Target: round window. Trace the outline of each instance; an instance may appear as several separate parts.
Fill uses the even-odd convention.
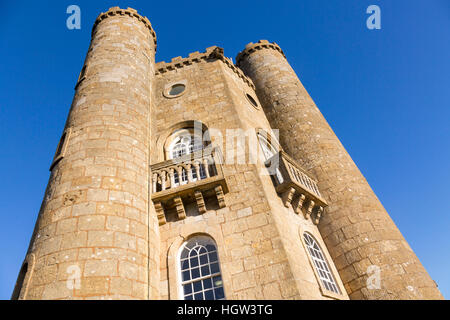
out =
[[[254,98],[249,94],[247,92],[246,96],[249,102],[256,108],[260,107],[259,106],[255,98]]]
[[[175,96],[179,95],[184,92],[185,88],[186,88],[184,84],[174,84],[169,90],[168,94],[171,96]]]
[[[166,98],[176,98],[182,95],[186,92],[186,82],[184,79],[183,81],[179,81],[166,85],[164,89],[163,94]]]

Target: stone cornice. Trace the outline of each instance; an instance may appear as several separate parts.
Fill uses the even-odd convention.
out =
[[[95,30],[97,25],[103,20],[109,17],[113,16],[122,15],[120,16],[129,15],[130,17],[134,17],[136,18],[143,23],[144,23],[149,30],[154,40],[155,50],[156,52],[157,41],[156,34],[152,27],[150,22],[147,17],[142,16],[138,14],[137,10],[131,8],[123,9],[119,8],[121,7],[111,7],[107,12],[99,14],[93,26],[92,33],[93,34]]]
[[[265,40],[261,40],[256,43],[250,43],[246,45],[245,49],[238,54],[236,58],[236,66],[240,68],[240,61],[245,58],[245,57],[258,50],[264,49],[264,48],[276,50],[282,54],[284,58],[286,58],[284,53],[280,47],[275,42],[271,43],[269,41]]]
[[[222,48],[215,46],[213,46],[206,49],[206,51],[201,53],[197,51],[197,52],[190,53],[188,57],[184,58],[180,57],[176,57],[171,60],[172,61],[167,63],[163,61],[156,64],[156,75],[162,74],[176,69],[182,68],[189,65],[212,59],[220,60],[234,72],[240,78],[252,88],[255,89],[255,87],[251,79],[246,76],[243,71],[234,65],[230,59],[224,56],[224,52]]]

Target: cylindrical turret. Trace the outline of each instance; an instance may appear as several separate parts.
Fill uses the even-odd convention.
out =
[[[301,164],[315,174],[319,182],[319,188],[329,204],[319,226],[320,231],[351,299],[442,299],[441,295],[435,284],[417,258],[336,136],[288,63],[281,49],[274,43],[263,40],[255,44],[250,43],[237,57],[237,64],[254,82],[257,94],[272,127],[280,130],[280,143],[285,150]]]
[[[24,266],[18,281],[13,298],[26,299],[126,299],[148,299],[150,290],[148,271],[155,253],[148,240],[157,231],[156,215],[149,217],[149,155],[151,91],[156,45],[156,37],[148,19],[141,16],[134,10],[115,7],[99,15],[93,28],[92,39],[85,63],[76,87],[76,92],[63,135],[52,165],[50,179]]]

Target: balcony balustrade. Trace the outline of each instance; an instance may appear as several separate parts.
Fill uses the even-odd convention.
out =
[[[152,176],[152,200],[158,215],[159,223],[161,225],[166,223],[166,210],[175,208],[179,219],[186,218],[184,203],[193,201],[197,203],[199,213],[202,214],[206,212],[204,197],[215,196],[220,208],[225,207],[224,194],[228,192],[228,188],[224,176],[222,166],[222,156],[219,149],[209,146],[199,151],[174,159],[155,164],[150,167]]]
[[[311,177],[310,174],[299,165],[288,155],[284,151],[280,151],[267,161],[266,165],[271,173],[275,184],[276,191],[281,194],[284,205],[287,207],[291,204],[296,214],[302,212],[307,220],[313,215],[313,223],[318,224],[324,209],[328,205],[320,193],[316,180]]]

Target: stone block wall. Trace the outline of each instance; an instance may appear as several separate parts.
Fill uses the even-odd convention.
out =
[[[52,166],[51,176],[28,253],[35,261],[21,289],[21,299],[149,299],[149,269],[157,270],[155,248],[149,247],[149,234],[157,232],[154,216],[148,215],[149,197],[148,181],[149,161],[149,129],[152,79],[154,74],[154,60],[156,40],[149,22],[132,9],[111,8],[107,13],[100,15],[94,26],[92,39],[65,128],[65,134],[56,161]]]
[[[237,56],[237,64],[254,82],[258,96],[272,127],[280,130],[280,143],[288,153],[304,167],[317,177],[320,189],[329,204],[319,226],[320,231],[338,269],[347,291],[351,299],[437,299],[442,297],[434,282],[429,276],[373,192],[369,185],[328,124],[292,69],[278,45],[263,40],[255,44],[251,43]],[[367,289],[367,268],[373,264],[381,269],[381,288],[374,290]]]

